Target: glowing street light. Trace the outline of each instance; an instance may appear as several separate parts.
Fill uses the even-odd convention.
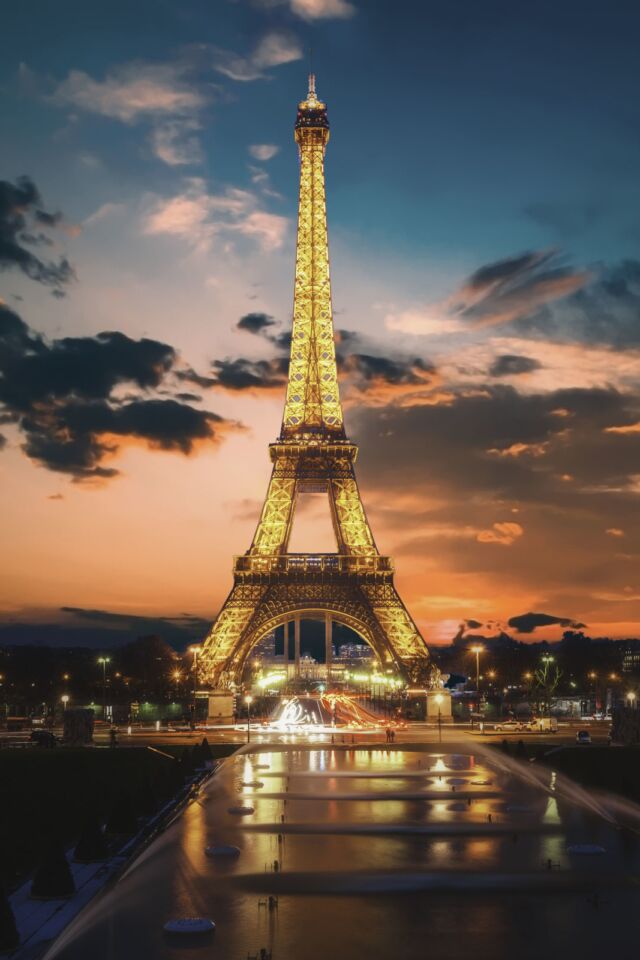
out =
[[[104,721],[106,718],[106,668],[108,663],[110,663],[110,657],[99,657],[97,662],[102,665],[103,675],[103,713],[102,717]]]
[[[485,650],[484,646],[479,645],[475,645],[470,648],[470,651],[475,654],[476,660],[476,689],[479,693],[480,667],[480,656]]]
[[[65,694],[61,696],[61,701],[63,704],[63,711],[66,711],[67,707],[67,705],[70,699],[69,695]]]
[[[636,699],[637,695],[634,691],[630,691],[626,694],[626,698],[630,706],[633,707],[635,704]]]
[[[253,701],[253,696],[249,694],[244,697],[244,700],[247,706],[247,743],[251,742],[250,741],[250,726],[251,716],[250,712],[251,704]]]
[[[200,651],[200,647],[196,645],[192,645],[189,649],[193,656],[193,666],[194,682],[193,701],[192,724],[192,729],[195,729],[197,695],[198,681],[198,655]]]
[[[470,652],[475,654],[476,660],[476,689],[478,701],[477,708],[478,714],[480,711],[480,693],[479,689],[480,677],[480,654],[484,652],[485,648],[481,645],[474,645],[470,647]],[[471,720],[471,725],[473,729],[473,714]]]

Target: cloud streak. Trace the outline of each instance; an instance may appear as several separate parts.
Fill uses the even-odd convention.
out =
[[[586,271],[576,271],[563,264],[555,251],[541,251],[526,253],[483,266],[474,272],[462,286],[443,302],[391,313],[385,319],[387,328],[413,334],[432,335],[454,334],[477,328],[505,325],[530,316],[546,304],[567,297],[587,284],[592,275]]]
[[[211,51],[213,68],[228,78],[238,82],[248,82],[266,78],[269,69],[301,59],[303,54],[302,47],[296,37],[283,31],[273,30],[264,35],[249,54],[243,55],[218,47],[213,47]]]

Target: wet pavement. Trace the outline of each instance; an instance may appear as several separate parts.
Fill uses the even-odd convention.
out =
[[[558,958],[573,955],[601,960],[603,953],[614,952],[619,959],[635,958],[640,900],[640,838],[602,817],[585,792],[570,796],[547,770],[535,781],[521,779],[518,764],[473,745],[423,749],[286,744],[276,746],[256,745],[226,761],[197,801],[137,861],[118,884],[85,912],[46,956],[63,960],[127,960],[131,958],[218,958],[243,960],[269,950],[274,960],[322,960],[408,958]],[[162,928],[167,919],[199,915],[216,921],[215,935],[193,943],[168,939]],[[206,846],[228,843],[241,848],[238,858],[208,858]],[[238,805],[254,809],[250,814],[229,813]],[[585,843],[597,846],[599,852],[578,852]]]

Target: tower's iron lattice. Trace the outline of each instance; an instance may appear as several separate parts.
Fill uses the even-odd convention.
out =
[[[297,621],[296,638],[299,650],[299,618],[320,616],[349,626],[370,644],[384,666],[395,668],[414,681],[426,682],[433,673],[426,644],[394,587],[392,559],[379,555],[359,493],[354,468],[358,448],[346,438],[339,392],[334,342],[325,197],[324,158],[329,132],[326,105],[317,98],[312,74],[307,98],[299,104],[295,128],[300,160],[300,180],[292,337],[287,393],[280,438],[269,447],[273,470],[261,516],[249,551],[234,560],[234,584],[202,648],[199,662],[203,679],[220,688],[239,681],[250,650],[269,631],[292,620]],[[297,494],[305,491],[327,492],[338,549],[336,554],[291,554],[288,549]]]

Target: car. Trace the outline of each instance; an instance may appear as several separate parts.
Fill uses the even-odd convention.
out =
[[[503,721],[499,722],[494,725],[494,729],[497,731],[521,731],[526,729],[526,723],[512,719],[508,719]]]
[[[591,744],[591,736],[589,730],[583,729],[576,732],[576,743],[581,744]]]

